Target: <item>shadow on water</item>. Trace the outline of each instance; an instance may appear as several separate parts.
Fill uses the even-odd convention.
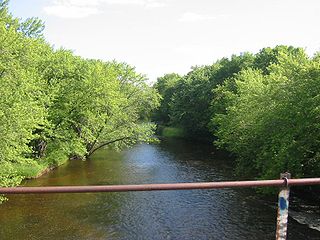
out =
[[[275,199],[267,200],[260,197],[251,189],[221,189],[219,190],[200,190],[115,193],[20,195],[10,197],[10,201],[0,206],[0,239],[106,239],[274,239],[276,218]],[[219,153],[210,145],[201,144],[172,139],[164,140],[158,145],[140,144],[131,149],[120,152],[109,150],[100,151],[89,161],[71,161],[66,165],[59,168],[38,179],[27,181],[24,185],[31,186],[68,185],[136,184],[147,183],[192,182],[234,180],[231,163],[229,159]],[[320,239],[320,232],[310,228],[290,218],[289,227],[289,239]]]

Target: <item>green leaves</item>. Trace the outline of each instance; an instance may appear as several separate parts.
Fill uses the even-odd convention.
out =
[[[38,38],[43,36],[42,33],[44,29],[44,25],[43,21],[37,18],[29,18],[20,24],[19,29],[26,37],[34,38]]]
[[[176,78],[177,75],[169,74],[159,79],[155,85],[162,97],[161,106],[155,114],[155,119],[158,123],[182,127],[188,137],[205,139],[208,133],[213,134],[216,139],[215,144],[220,147],[225,149],[237,156],[237,171],[243,175],[248,175],[260,178],[278,178],[280,172],[290,171],[294,176],[315,176],[320,174],[319,149],[320,82],[320,68],[319,53],[313,58],[309,58],[303,49],[285,46],[278,46],[274,48],[265,48],[255,55],[245,53],[238,56],[233,55],[230,59],[224,58],[209,66],[196,67],[185,76]]]
[[[216,133],[219,139],[217,143],[237,155],[239,160],[239,169],[243,172],[256,172],[262,178],[277,178],[280,172],[289,171],[296,176],[313,176],[320,173],[318,160],[319,138],[319,130],[317,110],[319,105],[318,96],[320,91],[319,84],[320,70],[319,65],[315,64],[315,59],[310,59],[299,49],[288,48],[289,52],[281,52],[276,57],[276,61],[269,66],[267,72],[256,70],[243,70],[235,77],[236,91],[230,91],[225,87],[222,91],[225,97],[231,99],[224,114],[216,115],[213,120],[218,126]]]
[[[53,165],[60,165],[70,158],[83,158],[90,155],[99,148],[109,145],[119,148],[139,142],[152,140],[155,125],[146,123],[151,111],[158,106],[160,97],[156,91],[146,84],[146,78],[129,65],[122,63],[83,59],[64,49],[54,50],[42,38],[43,22],[35,17],[22,22],[8,14],[7,1],[0,3],[0,186],[15,186],[25,177],[36,176],[44,169]]]
[[[212,130],[215,126],[210,122],[214,111],[215,112],[223,107],[216,105],[213,107],[213,103],[218,97],[214,89],[219,88],[220,84],[231,78],[241,70],[246,68],[252,64],[254,60],[253,55],[245,53],[239,56],[233,55],[230,59],[224,58],[209,66],[201,66],[193,67],[192,71],[182,77],[176,74],[168,74],[158,79],[155,87],[162,96],[161,107],[154,113],[154,119],[160,124],[170,125],[182,127],[186,135],[193,138],[206,139],[210,139]]]

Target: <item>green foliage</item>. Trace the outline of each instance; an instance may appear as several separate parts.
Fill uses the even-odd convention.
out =
[[[35,38],[41,37],[43,36],[42,33],[44,29],[44,25],[43,21],[37,18],[29,18],[25,21],[21,23],[20,22],[19,31],[21,31],[26,37]]]
[[[239,174],[262,178],[278,178],[281,172],[289,171],[296,177],[314,177],[320,174],[319,148],[320,150],[319,105],[320,81],[319,52],[312,58],[308,57],[303,49],[285,46],[278,46],[274,48],[265,48],[254,55],[247,53],[222,59],[209,66],[196,67],[185,76],[179,78],[167,87],[164,83],[170,79],[171,74],[159,79],[155,86],[163,97],[156,120],[160,123],[166,122],[170,126],[181,126],[188,137],[197,138],[205,138],[209,134],[216,138],[215,145],[225,149],[237,156],[237,170]]]
[[[320,174],[320,124],[320,53],[316,54],[313,58],[309,58],[301,48],[278,46],[274,48],[265,48],[255,55],[248,53],[221,59],[208,66],[197,66],[184,76],[172,73],[159,78],[154,87],[147,86],[145,76],[137,73],[133,67],[123,63],[84,59],[65,49],[54,50],[45,41],[42,35],[44,26],[41,20],[32,18],[22,21],[12,16],[8,11],[8,1],[0,1],[0,186],[16,186],[25,178],[39,175],[46,168],[63,164],[67,159],[88,157],[101,147],[110,146],[121,148],[142,141],[153,141],[154,124],[148,122],[150,115],[158,123],[165,125],[164,135],[198,138],[217,137],[216,144],[235,154],[237,158],[238,172],[263,178],[278,178],[280,172],[289,171],[295,176],[313,177]]]
[[[188,135],[196,137],[206,135],[207,131],[207,126],[210,113],[209,108],[210,104],[210,100],[212,96],[212,88],[215,83],[214,79],[210,78],[213,72],[217,71],[215,66],[210,67],[197,67],[180,80],[175,89],[175,91],[171,99],[170,108],[170,118],[172,126],[182,126],[186,133]]]
[[[160,106],[153,114],[153,120],[162,125],[166,125],[170,123],[170,103],[172,99],[172,97],[175,91],[176,84],[180,81],[181,77],[177,74],[173,73],[171,74],[167,74],[162,77],[158,78],[156,83],[154,87],[158,92],[161,96],[161,99]]]
[[[83,59],[64,49],[54,50],[44,41],[42,34],[44,26],[41,20],[33,18],[22,21],[13,17],[8,12],[7,1],[1,1],[0,6],[0,134],[0,186],[16,186],[23,178],[36,176],[48,167],[60,165],[70,158],[85,158],[101,147],[112,145],[117,148],[128,146],[140,141],[153,141],[152,136],[156,125],[147,123],[151,112],[159,105],[160,97],[156,90],[146,84],[146,78],[129,65],[122,63]]]
[[[18,21],[12,18],[7,12],[6,4],[1,6],[0,11],[1,20],[0,25],[0,96],[0,164],[18,163],[26,161],[31,157],[32,147],[28,144],[38,136],[33,132],[45,125],[46,111],[44,106],[47,99],[42,90],[45,88],[45,83],[36,69],[38,61],[41,59],[38,49],[45,48],[43,43],[40,39],[27,37],[22,33],[18,31],[19,27]]]
[[[186,136],[201,139],[199,138],[211,139],[211,129],[214,127],[209,123],[214,110],[212,107],[212,102],[215,98],[215,94],[212,90],[216,88],[227,79],[231,78],[242,69],[252,65],[254,60],[253,54],[245,53],[239,56],[233,55],[230,59],[224,58],[209,66],[202,66],[194,67],[192,71],[185,76],[181,77],[176,74],[169,74],[159,79],[155,85],[162,97],[161,107],[155,112],[155,121],[160,124],[175,126],[182,126]]]
[[[269,74],[270,72],[269,67],[273,64],[278,64],[279,62],[279,57],[282,55],[292,55],[296,56],[301,55],[305,55],[304,50],[300,48],[296,48],[292,46],[288,46],[280,45],[273,48],[268,47],[261,50],[260,50],[258,54],[256,54],[255,59],[253,64],[254,68],[259,69],[264,73],[262,74]]]
[[[277,178],[281,172],[289,171],[296,177],[303,177],[317,176],[320,172],[319,151],[319,128],[318,119],[320,68],[319,62],[315,59],[309,59],[302,50],[298,49],[292,55],[290,51],[277,55],[277,63],[271,64],[268,68],[268,73],[264,74],[264,70],[245,70],[238,74],[235,80],[236,92],[229,91],[225,87],[225,96],[229,101],[225,114],[217,114],[214,118],[215,123],[219,126],[216,134],[219,139],[217,142],[219,146],[223,146],[238,156],[238,167],[241,172],[248,172],[264,178]]]
[[[162,131],[161,135],[165,137],[176,138],[180,138],[184,137],[184,133],[183,129],[175,127],[164,127],[162,130]]]
[[[5,187],[10,187],[18,185],[22,181],[22,177],[21,176],[17,174],[17,172],[11,164],[6,162],[1,162],[0,165],[0,186]],[[1,195],[0,196],[0,204],[3,200],[4,201],[8,199]]]

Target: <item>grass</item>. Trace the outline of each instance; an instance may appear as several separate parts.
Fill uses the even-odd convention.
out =
[[[68,159],[65,155],[63,158],[58,158],[53,161],[49,159],[43,159],[40,163],[34,160],[31,160],[27,162],[23,163],[15,163],[13,167],[18,175],[23,176],[24,179],[36,178],[40,176],[51,169],[59,166],[62,165],[68,161]]]
[[[178,138],[183,138],[185,136],[184,133],[183,129],[182,128],[174,127],[163,127],[162,132],[161,130],[161,135],[165,137]]]

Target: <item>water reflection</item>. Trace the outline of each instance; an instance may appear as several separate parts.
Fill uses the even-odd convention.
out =
[[[19,195],[11,197],[10,201],[0,206],[0,239],[149,239],[274,239],[276,212],[273,201],[260,198],[251,189],[221,189],[219,190],[203,190],[113,193],[75,194]],[[120,153],[110,150],[99,151],[90,161],[73,161],[38,179],[26,182],[27,186],[62,185],[88,185],[156,183],[229,180],[233,180],[232,168],[228,160],[214,151],[210,145],[197,144],[174,140],[166,140],[158,145],[152,145],[142,144]],[[289,239],[320,239],[320,233],[290,219],[289,232]]]

